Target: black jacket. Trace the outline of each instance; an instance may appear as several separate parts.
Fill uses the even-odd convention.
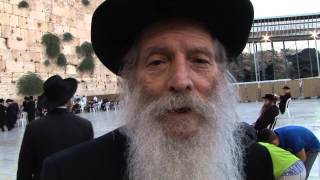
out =
[[[15,124],[18,117],[17,117],[19,112],[19,108],[17,104],[18,103],[12,102],[14,103],[9,104],[7,108],[7,116],[8,124],[9,122],[10,126],[13,126]]]
[[[7,125],[7,115],[6,112],[7,114],[6,110],[7,112],[7,107],[1,104],[0,105],[0,124],[1,128],[3,125]]]
[[[27,102],[25,108],[25,110],[27,113],[28,120],[29,122],[34,120],[35,119],[35,115],[36,111],[35,102],[32,100],[31,100]]]
[[[280,96],[279,109],[280,110],[281,114],[285,113],[286,108],[286,104],[289,98],[291,98],[291,94],[289,93],[286,94],[282,96]]]
[[[275,105],[273,105],[260,115],[260,116],[257,120],[254,127],[255,127],[256,130],[261,130],[268,127],[268,126],[271,127],[275,120],[276,116],[280,115],[279,114],[279,110],[277,106]]]
[[[87,120],[79,117],[69,112],[65,109],[55,109],[47,114],[47,116],[35,121],[31,122],[26,128],[21,146],[18,164],[17,180],[38,180],[41,171],[43,160],[48,156],[52,154],[82,142],[87,141],[93,138],[93,129],[91,123]]]
[[[81,144],[64,151],[60,152],[49,157],[45,160],[43,169],[40,180],[127,180],[127,161],[126,163],[128,145],[127,138],[118,129],[92,141]],[[273,176],[271,159],[269,153],[262,147],[256,144],[250,147],[248,153],[245,153],[245,172],[247,172],[247,180],[273,180]],[[270,163],[271,165],[271,172],[270,169]],[[262,164],[267,163],[269,164]]]

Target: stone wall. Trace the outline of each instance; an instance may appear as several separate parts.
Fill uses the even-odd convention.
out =
[[[24,74],[28,72],[34,72],[38,74],[45,80],[56,73],[64,77],[72,77],[77,79],[79,83],[77,94],[82,95],[96,95],[113,94],[118,92],[119,88],[117,84],[118,78],[102,65],[99,60],[95,57],[96,68],[93,74],[82,74],[77,71],[77,66],[82,61],[76,56],[75,47],[85,41],[90,42],[90,35],[91,19],[94,9],[104,0],[91,0],[89,6],[84,6],[80,0],[27,0],[30,8],[18,8],[18,5],[21,0],[0,0],[0,98],[7,98],[20,99],[23,97],[16,95],[16,81]],[[69,42],[65,42],[61,41],[61,52],[65,54],[68,62],[67,68],[61,68],[54,64],[49,65],[48,67],[44,65],[44,61],[48,58],[45,52],[45,48],[41,43],[41,38],[47,31],[57,35],[62,39],[63,33],[68,32],[74,36],[73,40]]]

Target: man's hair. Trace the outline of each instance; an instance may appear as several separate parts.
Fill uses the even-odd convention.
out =
[[[275,132],[269,129],[265,128],[266,129],[263,129],[259,131],[258,131],[257,135],[258,137],[258,141],[263,142],[271,143],[272,141],[276,139],[277,136],[276,136]]]

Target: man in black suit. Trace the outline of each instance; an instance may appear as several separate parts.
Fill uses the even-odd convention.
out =
[[[17,103],[10,99],[8,99],[6,100],[7,106],[7,114],[8,126],[8,130],[9,130],[13,129],[15,124],[16,124],[17,118],[18,118],[19,108]]]
[[[28,100],[25,107],[25,112],[27,112],[27,118],[29,123],[33,121],[34,119],[35,121],[35,116],[36,110],[35,103],[33,99],[33,96],[30,96],[28,99]]]
[[[43,85],[44,92],[39,99],[39,104],[49,110],[48,115],[30,123],[26,128],[21,147],[18,164],[17,180],[38,180],[41,171],[43,160],[48,156],[59,151],[93,138],[93,131],[91,123],[87,120],[79,117],[68,111],[68,106],[74,93],[76,92],[77,86],[77,81],[72,78],[62,79],[60,76],[56,75],[49,78]]]
[[[280,101],[278,105],[279,107],[279,111],[280,109],[281,114],[284,114],[286,110],[287,101],[291,98],[290,88],[287,86],[285,86],[281,89],[283,89],[283,93],[285,93],[279,97]]]
[[[5,131],[4,125],[5,127],[6,125],[8,129],[7,118],[7,108],[4,104],[4,99],[1,98],[0,101],[0,127],[3,132]]]
[[[260,115],[256,121],[254,125],[254,128],[258,131],[269,127],[271,129],[276,119],[276,115],[277,117],[279,114],[279,110],[277,106],[275,105],[276,101],[276,97],[272,94],[267,94],[262,98],[264,99],[264,103],[261,109]]]
[[[45,160],[41,180],[120,180],[124,179],[137,180],[203,180],[207,179],[232,180],[239,180],[244,179],[242,172],[242,146],[234,132],[237,127],[237,117],[235,110],[236,99],[225,75],[227,62],[238,56],[245,46],[253,20],[253,7],[249,0],[226,0],[222,1],[202,0],[195,1],[177,0],[108,0],[101,4],[93,15],[91,32],[93,48],[101,61],[114,73],[121,76],[124,82],[125,99],[122,117],[126,125],[101,137],[49,157]],[[258,179],[263,180],[270,176],[261,175]],[[258,156],[266,152],[259,151]]]

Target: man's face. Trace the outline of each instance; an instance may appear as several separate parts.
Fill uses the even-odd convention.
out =
[[[170,23],[168,24],[160,24],[151,28],[142,37],[139,46],[139,56],[136,73],[137,81],[141,86],[144,93],[152,99],[157,99],[165,96],[169,96],[175,94],[186,94],[207,100],[214,91],[217,85],[218,76],[222,76],[221,72],[216,61],[215,42],[209,34],[201,26],[188,23]],[[183,139],[187,139],[197,133],[201,122],[195,113],[188,107],[181,107],[177,109],[171,109],[162,120],[164,125],[163,128],[166,134]]]

